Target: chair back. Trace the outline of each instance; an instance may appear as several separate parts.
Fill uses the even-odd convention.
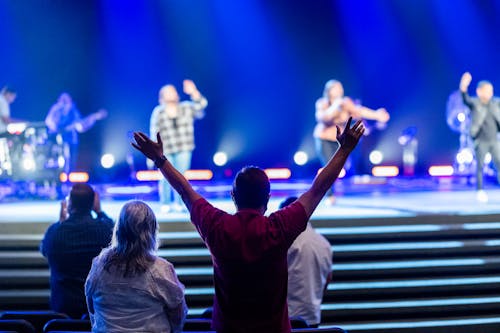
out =
[[[0,319],[0,330],[6,332],[10,331],[20,333],[35,333],[35,328],[28,321],[20,319]]]
[[[43,333],[54,331],[69,331],[86,332],[91,331],[91,324],[90,320],[80,319],[53,319],[48,321],[43,328]]]
[[[68,319],[69,317],[65,314],[53,311],[5,311],[0,313],[0,319],[20,319],[28,321],[34,328],[35,332],[39,333],[43,331],[43,328],[47,322],[53,319]]]
[[[323,328],[312,328],[296,329],[292,329],[292,333],[346,333],[348,332],[342,329],[343,328],[335,327],[327,327]]]
[[[183,329],[184,332],[203,331],[210,331],[211,329],[211,319],[197,318],[189,318],[185,320],[185,321]]]

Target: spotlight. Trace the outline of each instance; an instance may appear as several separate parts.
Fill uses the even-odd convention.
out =
[[[306,164],[308,161],[308,154],[302,151],[297,151],[294,155],[294,161],[297,165],[301,166]]]
[[[59,168],[63,168],[66,162],[65,163],[65,158],[63,156],[59,156],[57,162]]]
[[[103,154],[101,158],[101,164],[104,168],[108,169],[113,167],[115,163],[115,159],[113,155],[111,154]]]
[[[376,177],[394,177],[398,176],[399,172],[399,168],[396,166],[375,166],[372,170],[372,175]]]
[[[428,170],[429,175],[434,176],[452,176],[454,172],[453,166],[449,165],[434,165],[436,166],[431,166]]]
[[[492,157],[490,153],[486,153],[484,160],[485,165],[486,164],[488,164],[492,161]]]
[[[31,157],[25,157],[23,160],[23,168],[28,171],[34,171],[36,167],[36,165],[35,160]]]
[[[372,164],[376,165],[380,164],[383,160],[383,156],[384,157],[382,152],[377,150],[373,150],[369,155],[369,159]]]
[[[464,112],[461,112],[457,114],[457,120],[461,123],[462,123],[466,120],[466,116]]]
[[[469,164],[473,162],[473,158],[474,158],[473,154],[470,148],[463,148],[458,152],[456,156],[456,160],[459,165],[465,164]]]
[[[214,164],[218,166],[223,166],[227,163],[228,159],[227,154],[224,152],[218,152],[214,154],[213,159]]]

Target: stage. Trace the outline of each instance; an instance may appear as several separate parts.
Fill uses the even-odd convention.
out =
[[[481,203],[476,200],[475,186],[468,184],[463,178],[378,178],[366,176],[358,176],[350,179],[339,180],[336,187],[337,194],[336,204],[330,205],[324,199],[314,213],[312,219],[350,219],[369,218],[414,217],[422,215],[467,215],[500,214],[500,187],[487,182],[485,188],[489,198],[488,203]],[[157,191],[155,182],[129,184],[93,184],[94,188],[101,194],[102,208],[111,217],[116,218],[124,202],[136,199],[145,201],[153,208],[160,222],[189,222],[188,212],[162,212],[157,199]],[[45,222],[57,219],[59,210],[59,200],[44,195],[43,188],[30,195],[16,196],[16,192],[0,185],[0,191],[3,195],[0,200],[0,223],[35,222]],[[194,188],[216,206],[229,212],[234,212],[235,208],[230,198],[231,182],[227,181],[209,182],[193,181]],[[306,191],[312,180],[301,181],[271,181],[271,197],[268,207],[267,213],[277,210],[280,202],[289,195],[297,196]]]
[[[386,327],[395,327],[391,332],[418,332],[418,328],[431,332],[447,332],[460,326],[463,331],[492,332],[500,327],[499,307],[500,259],[500,188],[488,182],[485,187],[489,197],[488,203],[477,203],[474,187],[463,179],[454,178],[388,179],[359,177],[340,180],[337,185],[338,197],[335,205],[328,205],[326,201],[321,202],[311,219],[312,225],[332,243],[334,278],[327,291],[322,307],[322,326],[337,325],[354,332],[388,332]],[[59,200],[43,198],[42,191],[35,196],[20,198],[3,188],[4,196],[0,205],[0,309],[47,309],[48,303],[50,274],[45,260],[37,250],[46,228],[58,219]],[[162,213],[158,202],[155,183],[138,183],[134,184],[92,184],[101,194],[103,211],[116,220],[122,206],[127,200],[138,199],[146,201],[154,210],[160,223],[160,255],[173,263],[180,280],[186,285],[186,297],[191,317],[200,316],[212,303],[214,289],[210,254],[191,223],[187,212]],[[229,195],[230,181],[213,183],[207,182],[193,182],[194,187],[216,206],[230,212],[236,211]],[[308,188],[311,180],[303,181],[273,181],[271,188],[272,195],[267,213],[274,212],[285,197],[302,193]]]

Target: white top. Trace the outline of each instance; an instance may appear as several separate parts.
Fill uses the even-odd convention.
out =
[[[9,104],[5,98],[1,93],[0,96],[0,133],[2,133],[6,132],[7,128],[7,124],[3,120],[4,117],[10,117],[10,108]]]
[[[332,261],[332,252],[330,244],[325,237],[316,232],[309,222],[304,232],[299,235],[291,246],[288,251],[288,306],[289,316],[300,316],[305,320],[309,326],[321,323],[321,305],[323,293],[327,278],[331,271]]]
[[[187,313],[187,308],[184,297],[184,287],[178,279],[171,263],[158,257],[150,268],[144,273],[138,276],[130,277],[125,277],[114,269],[110,272],[104,269],[103,261],[104,255],[107,250],[103,250],[100,256],[95,257],[85,285],[85,291],[92,327],[92,332],[102,332],[106,333],[121,332],[132,332],[137,333],[141,332],[160,333],[181,332],[184,320]]]

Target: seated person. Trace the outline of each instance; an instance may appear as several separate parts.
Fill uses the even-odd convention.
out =
[[[288,250],[287,263],[288,261],[288,291],[287,298],[289,315],[292,317],[300,317],[305,320],[309,327],[318,327],[321,321],[321,305],[324,293],[332,277],[332,252],[330,244],[324,236],[315,231],[310,222],[308,222],[306,229],[297,237]],[[297,197],[289,197],[280,204],[280,209],[285,207],[297,200]]]
[[[64,199],[61,203],[60,220],[49,227],[46,232],[40,246],[41,253],[47,258],[50,270],[50,285],[51,289],[50,304],[52,310],[65,313],[74,318],[80,318],[87,313],[84,290],[84,283],[90,269],[93,258],[99,254],[110,243],[113,229],[113,222],[101,209],[99,196],[88,184],[78,183],[71,188],[68,204]],[[91,214],[92,210],[98,215],[95,219]]]
[[[85,285],[85,291],[93,332],[104,332],[108,333],[119,332],[181,332],[187,312],[187,308],[184,297],[184,287],[177,278],[173,265],[155,254],[158,246],[158,225],[155,215],[149,206],[140,201],[132,201],[125,204],[120,213],[120,217],[114,230],[112,244],[101,252],[94,260]]]

